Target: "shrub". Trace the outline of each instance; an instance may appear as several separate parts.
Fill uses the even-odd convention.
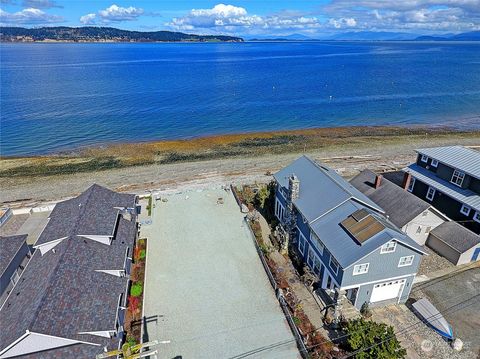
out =
[[[406,354],[406,350],[401,347],[400,343],[396,337],[393,328],[382,323],[378,323],[360,318],[348,322],[346,329],[348,350],[356,353],[354,358],[361,359],[376,359],[380,358],[399,359],[405,358]]]
[[[371,311],[367,302],[364,302],[361,307],[360,312],[363,317],[369,319],[372,315]]]
[[[142,249],[139,251],[138,258],[141,260],[145,259],[146,255],[146,250],[144,249]]]
[[[244,186],[242,193],[242,198],[243,196],[244,202],[248,205],[253,205],[255,198],[255,194],[251,188],[247,186]]]
[[[137,344],[136,340],[133,336],[129,335],[130,336],[127,336],[126,344],[130,347],[135,346]]]
[[[133,297],[137,297],[141,296],[143,292],[143,288],[142,284],[137,282],[133,284],[130,291],[130,295]]]

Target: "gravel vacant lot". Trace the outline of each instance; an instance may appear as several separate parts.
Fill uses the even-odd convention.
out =
[[[144,311],[147,318],[158,316],[158,320],[148,321],[147,332],[149,340],[172,341],[168,344],[161,344],[158,348],[162,358],[235,358],[268,345],[286,341],[288,344],[247,356],[251,358],[298,358],[299,354],[287,323],[256,252],[250,232],[232,195],[221,189],[200,191],[189,191],[166,196],[168,202],[156,201],[152,224],[142,226],[141,235],[148,238]],[[216,204],[219,197],[224,199],[224,204]]]

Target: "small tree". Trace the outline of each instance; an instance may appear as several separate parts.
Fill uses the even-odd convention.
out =
[[[256,201],[262,210],[266,207],[265,206],[267,200],[270,196],[269,186],[262,186],[257,192],[255,198]]]
[[[249,205],[253,204],[255,198],[255,194],[252,189],[248,186],[244,186],[242,194],[242,196],[246,204]]]
[[[348,322],[346,329],[348,350],[356,353],[354,358],[361,359],[403,359],[406,355],[406,350],[402,348],[400,343],[396,337],[393,328],[382,323],[378,323],[360,318]]]

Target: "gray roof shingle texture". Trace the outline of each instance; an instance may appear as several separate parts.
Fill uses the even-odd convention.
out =
[[[379,206],[340,176],[335,171],[314,162],[306,156],[302,156],[291,164],[274,175],[277,182],[282,186],[288,188],[288,177],[294,173],[300,181],[300,197],[294,202],[295,206],[307,219],[311,228],[333,255],[342,268],[346,268],[387,242],[393,238],[424,254],[422,247],[403,233],[392,223],[377,212],[384,212]],[[355,241],[339,224],[357,210],[364,208],[384,225],[386,228],[361,244]]]
[[[363,193],[385,210],[386,214],[389,216],[389,220],[397,226],[401,228],[430,207],[430,204],[424,201],[393,183],[386,178],[382,178],[379,188],[374,187],[375,180],[377,175],[373,172],[369,170],[365,170],[350,180],[351,184]]]
[[[443,147],[440,147],[417,149],[416,152],[426,155],[431,158],[435,159],[448,166],[456,168],[476,178],[480,179],[480,152],[472,149],[461,146],[447,146]]]
[[[440,225],[432,230],[431,234],[440,239],[447,244],[456,250],[457,252],[462,253],[470,249],[474,246],[480,244],[480,236],[476,234],[459,224],[450,220],[449,222],[445,222]]]
[[[128,279],[95,271],[104,269],[121,270],[124,264],[126,250],[133,247],[136,231],[136,215],[130,221],[119,216],[117,230],[111,246],[77,236],[79,234],[112,234],[119,211],[113,207],[135,207],[135,195],[119,194],[94,184],[78,197],[59,203],[51,214],[49,223],[40,237],[41,244],[63,237],[68,237],[55,246],[55,252],[51,250],[43,255],[37,249],[0,313],[0,319],[2,330],[0,341],[0,351],[28,330],[44,334],[97,343],[105,343],[105,338],[77,333],[87,331],[99,331],[114,330],[120,293],[125,293]],[[78,344],[61,349],[63,354],[70,348],[79,352]],[[97,353],[102,351],[102,347],[92,347]],[[54,355],[55,350],[49,354]]]
[[[10,263],[13,258],[18,251],[24,244],[26,240],[27,236],[25,233],[24,235],[0,236],[0,275],[6,270]]]

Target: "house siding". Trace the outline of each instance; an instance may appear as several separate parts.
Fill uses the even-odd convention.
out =
[[[428,237],[429,233],[428,229],[430,226],[430,231],[438,226],[444,222],[443,218],[442,218],[430,209],[428,209],[413,219],[402,228],[402,231],[407,234],[410,238],[414,239],[419,245],[424,245]],[[418,229],[420,226],[420,233],[418,233]],[[423,214],[426,213],[426,215]]]
[[[0,296],[7,289],[10,283],[10,280],[15,271],[17,270],[25,257],[30,250],[26,242],[20,247],[20,248],[12,259],[8,266],[3,273],[0,278]]]
[[[475,178],[471,177],[470,183],[469,185],[469,189],[476,193],[480,194],[480,179]]]
[[[469,263],[472,261],[472,257],[476,249],[480,248],[480,244],[477,245],[466,251],[462,254],[460,256],[457,265],[459,265]],[[480,261],[480,257],[476,260],[479,261]]]
[[[380,253],[381,249],[379,248],[362,259],[358,261],[353,265],[345,269],[343,276],[342,287],[357,285],[367,282],[376,281],[391,278],[409,275],[417,272],[421,260],[422,254],[406,246],[399,242],[398,241],[395,251],[390,253]],[[353,275],[354,265],[368,263],[369,263],[369,268],[367,273],[357,275]],[[398,267],[398,264],[401,257],[409,256],[414,254],[414,259],[412,265],[402,267]]]
[[[434,250],[435,252],[449,260],[449,261],[455,265],[457,265],[460,257],[460,253],[459,253],[434,235],[430,234],[428,238],[426,243],[428,247]]]

